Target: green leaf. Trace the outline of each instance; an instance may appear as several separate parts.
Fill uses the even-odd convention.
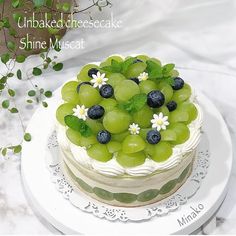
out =
[[[22,146],[20,145],[15,146],[13,148],[13,152],[16,154],[21,152],[22,148]]]
[[[6,156],[7,150],[7,148],[3,148],[1,152],[3,156]]]
[[[52,7],[53,3],[53,0],[46,0],[46,6],[51,7]]]
[[[23,55],[17,55],[16,57],[16,61],[19,63],[23,63],[25,61],[26,57]]]
[[[9,110],[12,114],[18,113],[19,112],[17,108],[14,107]]]
[[[133,63],[136,58],[135,57],[131,57],[127,59],[122,63],[122,73],[125,73],[130,65],[133,64]]]
[[[36,95],[36,91],[35,90],[31,90],[29,91],[28,92],[28,96],[33,97]]]
[[[42,74],[42,70],[40,68],[34,67],[33,69],[33,73],[32,71],[33,75],[38,76]]]
[[[10,59],[10,54],[8,53],[3,54],[1,55],[1,59],[2,63],[6,64]]]
[[[2,84],[1,82],[0,87],[0,91],[1,91],[5,88],[5,84]]]
[[[31,104],[33,103],[33,100],[29,99],[25,101],[28,103]]]
[[[7,77],[9,77],[9,78],[14,76],[14,73],[9,73],[8,72]]]
[[[43,100],[42,104],[46,109],[48,107],[48,103],[44,101]]]
[[[48,30],[49,33],[53,35],[53,34],[57,34],[58,33],[60,29],[49,27]]]
[[[169,63],[171,64],[167,64],[162,67],[162,73],[165,75],[167,75],[174,69],[175,65],[176,64]]]
[[[125,110],[130,113],[133,113],[139,111],[146,103],[147,99],[147,95],[143,93],[141,94],[134,95],[131,99],[130,99],[126,102],[118,105],[118,107]]]
[[[0,83],[4,83],[2,84],[6,83],[7,79],[7,76],[4,76],[0,79]]]
[[[4,109],[8,109],[10,105],[10,101],[9,100],[5,100],[2,102],[2,106]]]
[[[12,15],[14,20],[15,20],[16,23],[21,22],[22,22],[23,18],[23,15],[20,13],[13,13],[13,15]]]
[[[36,7],[40,7],[44,5],[45,4],[45,0],[33,0],[34,6]]]
[[[11,89],[8,89],[8,94],[12,97],[16,96],[15,95],[15,91]]]
[[[3,19],[3,23],[5,28],[9,28],[10,26],[9,18],[8,17],[4,17]]]
[[[43,94],[48,98],[52,97],[52,92],[51,91],[47,91]]]
[[[0,4],[4,2],[6,0],[0,0]]]
[[[66,2],[67,3],[63,3],[62,8],[62,9],[64,12],[68,12],[69,11],[71,7],[70,3]]]
[[[18,69],[17,72],[17,77],[20,81],[22,78],[22,73],[20,69]]]
[[[54,65],[53,68],[55,71],[59,71],[62,70],[63,66],[63,64],[62,63],[58,63]]]
[[[78,117],[72,115],[69,115],[65,116],[64,120],[67,126],[72,129],[76,131],[81,133],[82,136],[87,137],[91,136],[92,135],[92,131],[90,127],[88,126],[84,120],[78,118]]]
[[[12,51],[14,51],[16,47],[15,43],[11,41],[8,41],[7,44],[7,48]]]
[[[16,36],[17,33],[15,29],[11,27],[9,29],[9,34],[12,36]]]
[[[28,142],[31,141],[31,134],[29,133],[25,133],[24,136],[24,140]]]
[[[150,79],[161,78],[163,76],[162,71],[162,67],[158,64],[152,61],[148,60],[146,61],[147,67],[146,69],[148,73]]]
[[[12,0],[12,5],[15,9],[16,8],[19,6],[20,0]]]
[[[105,66],[100,69],[107,72],[117,73],[121,72],[122,66],[122,61],[121,63],[113,59],[112,58],[111,65],[109,66]]]

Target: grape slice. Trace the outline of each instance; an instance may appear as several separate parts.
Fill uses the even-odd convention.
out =
[[[67,128],[66,134],[67,138],[74,144],[80,146],[81,146],[80,139],[81,139],[81,135],[80,133],[69,128],[68,130]]]
[[[100,67],[110,66],[111,64],[112,59],[118,61],[118,62],[122,62],[123,60],[123,58],[119,56],[116,55],[108,57],[105,61],[100,64]]]
[[[130,80],[125,80],[123,81],[115,87],[114,94],[115,98],[120,102],[124,102],[129,100],[129,99],[135,95],[140,93],[140,90],[138,85],[134,82]]]
[[[129,135],[129,133],[127,130],[126,132],[115,134],[112,135],[112,139],[115,141],[122,142],[125,138],[125,137]]]
[[[113,88],[119,84],[122,83],[120,82],[126,79],[125,76],[120,73],[113,73],[108,76],[108,80],[107,83],[111,85]]]
[[[110,141],[107,145],[108,150],[110,153],[114,153],[119,151],[119,149],[120,151],[122,147],[120,142],[114,141]]]
[[[143,61],[144,62],[145,62],[150,59],[149,58],[147,55],[139,55],[137,56],[136,57],[136,58]]]
[[[146,128],[151,126],[151,124],[150,120],[151,120],[153,116],[153,112],[151,108],[146,105],[142,108],[142,109],[137,112],[133,114],[133,122],[137,124],[142,128]]]
[[[75,107],[74,104],[69,103],[65,103],[61,105],[57,108],[56,115],[56,117],[59,123],[63,125],[63,126],[67,126],[66,125],[64,121],[64,117],[67,115],[69,115],[73,114],[73,110],[71,110]]]
[[[184,123],[188,124],[190,123],[197,118],[198,112],[196,107],[193,103],[189,102],[185,102],[181,104],[180,103],[178,109],[182,111],[184,111],[188,113],[189,117],[189,119]]]
[[[165,82],[160,82],[157,87],[158,87],[159,90],[164,94],[165,98],[165,104],[168,103],[171,99],[173,95],[173,90],[171,86]]]
[[[165,116],[169,116],[170,113],[168,109],[164,104],[162,107],[155,109],[154,108],[154,113],[159,114],[161,111],[164,115]]]
[[[97,120],[88,119],[87,118],[86,123],[91,129],[96,136],[99,131],[104,129],[103,125],[102,124],[102,123]]]
[[[116,159],[119,164],[124,167],[133,167],[141,165],[145,162],[145,156],[144,152],[140,152],[127,154],[120,151],[119,151],[117,156]]]
[[[62,99],[65,101],[75,104],[79,104],[79,96],[77,92],[77,86],[80,84],[76,81],[69,81],[71,82],[67,82],[62,88],[61,91]]]
[[[93,144],[97,143],[97,139],[96,139],[95,135],[91,135],[93,136],[85,137],[81,136],[80,141],[81,146],[86,147],[86,148]]]
[[[168,129],[166,130],[164,130],[160,132],[161,136],[161,140],[164,141],[176,141],[177,137],[176,133],[172,130]]]
[[[112,154],[108,151],[107,146],[103,144],[98,143],[93,145],[89,148],[88,148],[87,152],[90,157],[94,159],[102,162],[106,162],[110,160],[112,158]]]
[[[111,98],[107,98],[109,99],[104,99],[100,102],[99,106],[100,104],[105,110],[105,112],[108,112],[114,110],[116,108],[117,104],[116,100]]]
[[[172,99],[173,100],[178,103],[181,103],[187,100],[191,95],[191,87],[187,84],[185,83],[183,88],[175,91],[174,92]]]
[[[188,140],[189,136],[190,136],[190,132],[188,127],[185,124],[181,123],[174,123],[169,125],[168,129],[172,130],[176,133],[177,137],[176,141],[171,142],[176,145],[177,144],[181,144]]]
[[[104,115],[103,124],[106,130],[107,130],[111,133],[115,134],[123,132],[127,130],[131,121],[131,118],[129,114],[121,110],[117,109],[111,111]]]
[[[86,85],[81,86],[79,93],[79,97],[81,104],[85,105],[85,107],[90,107],[99,103],[101,100],[102,99],[99,93],[96,89],[89,85],[84,84]]]
[[[97,68],[98,70],[98,66],[94,64],[88,64],[84,66],[81,70],[77,76],[77,80],[81,83],[82,82],[86,82],[91,80],[92,78],[88,76],[88,73],[89,69],[93,68]]]
[[[162,162],[168,159],[172,154],[172,148],[170,144],[166,142],[162,142],[162,141],[155,145],[155,147],[154,152],[152,156],[151,155],[151,159],[157,162]]]
[[[171,112],[170,113],[169,118],[169,122],[174,123],[183,122],[187,122],[189,120],[189,116],[188,112],[181,110],[180,111],[177,107],[177,109]]]
[[[136,62],[138,63],[131,64],[128,68],[128,69],[125,74],[127,78],[132,78],[137,77],[141,74],[140,73],[144,72],[144,71],[146,68],[146,64],[142,62]]]
[[[138,135],[128,135],[124,140],[122,144],[122,151],[125,153],[134,153],[142,151],[145,147],[146,145],[143,139]]]
[[[148,80],[144,81],[141,81],[139,85],[140,89],[141,94],[142,93],[146,93],[147,94],[153,90],[157,90],[158,89],[157,85],[154,81]]]

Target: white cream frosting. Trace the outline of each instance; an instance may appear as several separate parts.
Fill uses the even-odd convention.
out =
[[[116,160],[115,156],[107,162],[101,162],[89,157],[85,148],[76,145],[70,142],[67,138],[65,132],[66,128],[58,124],[57,129],[58,141],[62,149],[67,152],[71,152],[74,158],[78,163],[87,168],[95,170],[97,172],[107,176],[119,176],[125,174],[133,176],[145,176],[151,174],[156,171],[162,171],[167,170],[173,168],[179,164],[188,154],[195,150],[200,141],[201,132],[201,128],[203,123],[203,114],[201,109],[197,103],[193,103],[197,108],[198,112],[198,116],[192,123],[188,125],[190,132],[190,136],[188,140],[183,144],[177,145],[173,148],[173,152],[170,158],[165,161],[161,162],[156,162],[149,158],[147,158],[143,164],[136,167],[128,168],[121,166]]]

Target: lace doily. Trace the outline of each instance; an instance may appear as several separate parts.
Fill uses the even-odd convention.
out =
[[[132,208],[116,207],[99,202],[89,197],[81,192],[75,191],[65,178],[59,163],[58,148],[58,144],[55,130],[49,138],[48,145],[47,160],[52,182],[54,183],[57,189],[65,199],[69,200],[73,205],[81,210],[92,214],[97,217],[106,219],[112,221],[118,220],[123,222],[130,221],[141,221],[150,219],[155,216],[163,216],[178,209],[182,205],[186,203],[199,189],[202,181],[206,175],[209,164],[209,159],[210,155],[208,147],[208,143],[206,135],[203,132],[202,138],[197,153],[192,173],[184,185],[171,196],[159,202],[150,205]]]

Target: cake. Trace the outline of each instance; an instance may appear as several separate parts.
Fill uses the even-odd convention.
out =
[[[203,116],[192,87],[181,78],[173,63],[163,65],[158,59],[142,55],[125,57],[114,55],[99,63],[87,64],[79,72],[76,79],[66,82],[61,89],[62,100],[56,112],[56,129],[60,152],[59,153],[65,176],[75,189],[101,202],[115,206],[134,207],[154,203],[168,197],[184,184],[191,173],[198,145],[200,141]]]

